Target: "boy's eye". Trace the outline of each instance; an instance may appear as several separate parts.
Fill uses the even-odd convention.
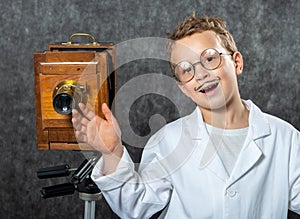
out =
[[[180,63],[180,65],[179,63],[175,69],[176,72],[180,74],[183,74],[190,73],[194,70],[191,68],[193,68],[191,64],[188,62],[184,61]]]
[[[184,73],[190,73],[192,71],[191,67],[187,67],[189,68],[185,68],[183,72]]]
[[[206,62],[211,62],[216,58],[212,56],[206,58]]]

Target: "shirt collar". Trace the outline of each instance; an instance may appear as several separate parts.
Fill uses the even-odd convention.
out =
[[[255,140],[271,134],[270,124],[269,123],[265,115],[251,100],[246,100],[248,101],[243,101],[243,102],[247,108],[248,109],[250,110],[249,121],[249,129],[251,135],[252,133],[252,139]]]

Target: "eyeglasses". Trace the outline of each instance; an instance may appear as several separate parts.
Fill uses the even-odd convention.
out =
[[[221,56],[224,55],[232,55],[232,53],[219,53],[216,49],[210,48],[203,51],[200,56],[200,61],[193,64],[187,61],[183,61],[177,64],[176,65],[174,69],[175,76],[176,80],[182,83],[182,84],[186,83],[190,81],[194,78],[195,74],[195,66],[200,63],[202,67],[207,70],[214,70],[218,68],[220,66],[221,62]]]

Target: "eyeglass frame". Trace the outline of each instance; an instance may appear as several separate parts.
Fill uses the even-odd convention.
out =
[[[208,50],[212,50],[216,51],[216,52],[220,57],[220,61],[218,65],[214,68],[210,69],[206,68],[202,62],[201,63],[201,57],[200,59],[198,62],[193,63],[193,64],[187,61],[182,61],[178,63],[173,67],[174,71],[174,76],[177,81],[182,84],[185,84],[189,82],[194,79],[196,72],[195,66],[199,64],[205,69],[211,71],[216,69],[219,68],[222,62],[222,55],[229,55],[231,56],[235,53],[223,53],[218,51],[217,49],[213,48],[207,48],[200,54],[200,58],[202,55],[202,54]],[[178,65],[183,62],[186,62],[190,64],[193,68],[193,72],[194,71],[192,78],[187,81],[180,81],[176,76],[175,70]]]

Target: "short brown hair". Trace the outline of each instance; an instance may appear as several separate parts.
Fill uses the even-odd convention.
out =
[[[231,53],[237,52],[237,48],[234,40],[230,32],[226,28],[226,22],[221,18],[213,16],[206,16],[196,17],[193,15],[188,17],[175,28],[172,32],[167,35],[169,40],[167,46],[167,50],[169,61],[171,61],[171,54],[173,47],[175,41],[191,35],[195,33],[201,33],[205,31],[212,31],[216,33],[220,37],[222,45]],[[170,63],[171,67],[172,69],[172,63]]]

